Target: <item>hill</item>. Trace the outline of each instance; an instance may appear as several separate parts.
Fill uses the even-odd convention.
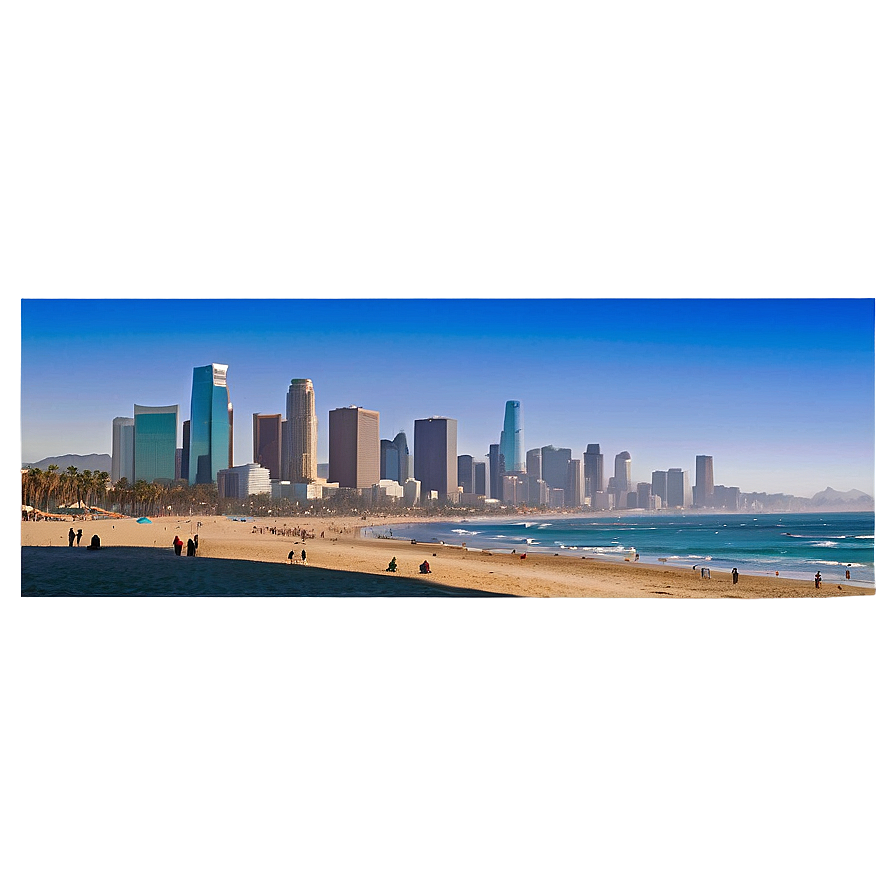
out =
[[[61,472],[71,466],[75,466],[79,471],[86,470],[97,470],[106,472],[111,474],[111,456],[107,454],[95,454],[81,455],[69,454],[55,457],[48,457],[36,462],[23,462],[22,468],[34,467],[45,470],[49,465],[56,464]]]

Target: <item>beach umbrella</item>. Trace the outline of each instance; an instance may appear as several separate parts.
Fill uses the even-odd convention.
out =
[[[142,517],[137,519],[137,523],[146,524],[151,524],[152,522],[151,520],[145,517]]]

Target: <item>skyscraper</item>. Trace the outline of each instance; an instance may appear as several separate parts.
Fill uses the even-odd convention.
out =
[[[393,439],[380,441],[380,475],[382,479],[394,480],[403,485],[409,479],[413,476],[412,458],[409,453],[406,436],[403,431],[399,431]]]
[[[185,420],[182,425],[182,442],[181,465],[177,472],[178,478],[189,481],[189,456],[190,434],[190,420]]]
[[[667,472],[667,506],[671,508],[676,507],[684,508],[692,506],[692,492],[689,481],[689,473],[679,468],[670,468]]]
[[[583,456],[584,478],[588,495],[592,496],[596,493],[604,491],[604,484],[603,456],[600,451],[600,444],[588,444]]]
[[[282,438],[282,414],[263,414],[253,413],[253,462],[267,469],[272,480],[279,480],[287,477],[281,477]]]
[[[567,478],[565,490],[564,501],[566,507],[574,508],[583,506],[584,500],[584,482],[582,462],[579,458],[574,459],[570,459],[567,464]]]
[[[696,456],[695,503],[698,507],[713,507],[713,492],[714,488],[713,475],[713,456]]]
[[[523,436],[523,427],[521,403],[510,399],[505,406],[504,424],[499,443],[499,450],[504,459],[504,473],[510,473],[525,471],[525,456]]]
[[[667,493],[668,471],[654,471],[652,474],[651,488],[652,494],[660,498],[663,506],[667,505]]]
[[[117,417],[112,420],[112,458],[110,479],[113,484],[124,478],[130,482],[134,482],[134,418]]]
[[[614,471],[617,491],[626,494],[632,490],[631,459],[631,454],[627,451],[623,451],[616,455],[615,460],[615,467]]]
[[[338,482],[341,488],[367,488],[379,482],[380,474],[379,412],[352,406],[329,411],[329,482]]]
[[[282,477],[293,482],[309,483],[314,481],[317,474],[317,457],[318,421],[316,416],[313,384],[309,378],[291,379],[286,401],[286,419],[284,428],[285,436],[282,454],[281,469],[286,474]],[[377,445],[377,457],[380,449]]]
[[[175,469],[178,420],[178,405],[154,407],[134,405],[134,482],[142,480],[150,483],[157,479],[173,480],[177,478]]]
[[[541,448],[534,448],[526,451],[526,471],[530,478],[537,480],[541,478]]]
[[[487,496],[487,462],[474,462],[474,492],[476,495]]]
[[[218,471],[232,466],[233,453],[232,410],[226,378],[228,365],[213,364],[194,368],[191,401],[189,462],[189,484],[216,483]]]
[[[565,492],[567,485],[568,465],[573,456],[570,448],[557,448],[552,445],[541,447],[541,477],[551,489],[561,489]]]
[[[502,496],[502,488],[501,484],[504,473],[503,461],[500,452],[500,448],[499,444],[490,444],[488,456],[489,466],[489,498],[500,500]]]
[[[474,481],[474,461],[472,455],[462,455],[457,457],[457,483],[458,487],[462,488],[465,494],[475,494]]]
[[[457,421],[451,418],[441,417],[432,417],[414,421],[414,458],[415,478],[421,482],[421,489],[424,495],[432,491],[438,492],[440,499],[444,500],[457,491]]]

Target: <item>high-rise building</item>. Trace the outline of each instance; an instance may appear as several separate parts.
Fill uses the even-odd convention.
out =
[[[142,480],[150,483],[157,479],[172,480],[177,479],[175,470],[178,423],[178,405],[153,407],[134,404],[134,482]]]
[[[489,465],[489,498],[501,500],[501,478],[504,474],[504,467],[499,444],[490,444],[488,457]]]
[[[281,476],[282,436],[282,414],[265,414],[253,413],[253,462],[267,469],[272,480],[287,479]]]
[[[271,494],[272,490],[270,472],[265,466],[253,463],[225,469],[218,471],[216,478],[219,497],[243,499],[253,494]]]
[[[415,478],[420,481],[423,494],[435,491],[439,493],[440,499],[445,500],[458,492],[457,473],[457,420],[445,417],[432,417],[414,421],[414,462]]]
[[[405,431],[399,431],[393,439],[380,441],[381,451],[380,458],[381,478],[396,481],[401,484],[413,477],[412,457],[409,452]]]
[[[462,489],[465,494],[474,494],[474,461],[472,455],[462,455],[457,457],[457,486]]]
[[[584,479],[583,474],[582,461],[576,458],[568,460],[564,503],[566,507],[574,508],[583,506],[584,502]]]
[[[589,497],[598,492],[603,492],[604,486],[603,456],[600,451],[600,444],[588,444],[583,456],[584,476],[586,493]]]
[[[134,418],[117,417],[112,420],[112,455],[110,480],[113,484],[124,478],[130,482],[134,482]]]
[[[483,496],[487,496],[487,462],[474,462],[474,494]]]
[[[232,466],[233,456],[232,407],[230,402],[226,376],[228,365],[212,364],[193,369],[193,377],[191,402],[189,464],[189,484],[216,483],[218,471]]]
[[[380,471],[379,412],[353,406],[329,411],[329,482],[338,482],[341,488],[368,488],[380,482]]]
[[[552,445],[541,447],[541,477],[551,489],[561,489],[565,491],[567,485],[568,465],[573,456],[570,448],[557,448]]]
[[[614,472],[615,476],[617,490],[626,494],[631,490],[632,483],[631,466],[631,454],[627,451],[623,451],[616,455]]]
[[[526,451],[526,470],[531,479],[533,477],[537,480],[542,478],[541,473],[541,448],[534,448]]]
[[[637,500],[637,507],[644,509],[652,509],[651,500],[653,496],[650,483],[639,482],[636,486]]]
[[[684,508],[692,506],[692,492],[689,481],[689,473],[679,468],[670,468],[667,472],[667,488],[666,505],[671,508],[675,507]]]
[[[284,429],[285,437],[282,449],[281,471],[286,474],[281,478],[294,482],[310,483],[315,480],[317,472],[317,456],[318,422],[315,410],[314,390],[312,380],[305,378],[292,379],[286,398],[286,419]]]
[[[667,489],[668,475],[667,471],[653,471],[651,484],[652,494],[660,498],[663,506],[667,505]]]
[[[499,450],[504,459],[504,473],[511,473],[526,471],[523,432],[522,410],[520,401],[511,400],[506,402],[504,420],[504,424],[499,443]]]
[[[713,456],[698,456],[696,458],[696,475],[694,496],[696,507],[713,507],[713,491],[714,487],[713,476]]]
[[[189,481],[189,457],[190,435],[190,420],[185,420],[182,425],[182,441],[181,464],[178,470],[178,478]]]

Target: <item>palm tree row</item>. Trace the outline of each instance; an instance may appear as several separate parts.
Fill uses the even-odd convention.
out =
[[[86,506],[100,506],[104,508],[108,507],[108,492],[109,474],[104,471],[79,470],[72,465],[60,473],[58,465],[52,464],[45,470],[31,468],[23,471],[22,484],[22,503],[48,512],[61,506],[69,506],[77,502],[79,508]]]

